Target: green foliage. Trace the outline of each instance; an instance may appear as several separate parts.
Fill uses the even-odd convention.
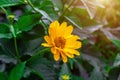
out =
[[[3,80],[7,80],[7,78],[5,74],[4,73],[0,73],[0,79]]]
[[[120,65],[120,56],[119,52],[116,56],[115,60],[113,64],[113,67],[119,67]]]
[[[75,16],[69,15],[71,16],[66,16],[65,18],[77,27],[81,29],[82,26],[78,18]]]
[[[40,77],[38,78],[41,78],[43,80],[56,80],[56,75],[55,71],[53,67],[53,64],[51,62],[44,58],[41,58],[40,55],[36,57],[29,61],[27,65],[30,69],[32,71],[34,71],[32,72]]]
[[[33,15],[28,15],[20,17],[16,24],[14,24],[14,26],[17,34],[18,33],[24,31],[28,31],[32,29],[39,21],[41,17],[41,15],[39,14],[31,14]]]
[[[0,38],[8,38],[8,39],[12,38],[12,34],[11,34],[9,29],[9,25],[2,23],[4,24],[0,24]]]
[[[120,40],[112,39],[111,40],[120,50]]]
[[[15,65],[16,61],[14,51],[14,49],[13,42],[7,39],[0,39],[0,59],[2,62],[9,63],[14,63]],[[5,66],[6,66],[6,65],[5,64]]]
[[[90,79],[91,80],[106,80],[105,76],[100,72],[100,69],[94,69],[91,74]]]
[[[54,11],[54,9],[53,9],[54,7],[53,4],[51,0],[46,0],[42,2],[41,3],[39,7],[40,10],[43,10],[41,11],[41,14],[45,15],[45,16],[47,16],[47,15],[50,17],[50,20],[52,20],[53,21],[58,19],[58,16],[57,13]],[[46,12],[46,15],[42,11],[45,11]],[[47,17],[46,17],[47,18]],[[49,18],[48,18],[49,19]]]
[[[62,76],[67,75],[69,76],[70,80],[120,80],[120,35],[119,37],[120,31],[120,9],[117,7],[120,7],[120,3],[119,0],[114,0],[116,1],[111,0],[101,3],[100,0],[0,0],[0,80],[56,80],[62,80]],[[75,56],[74,59],[68,59],[68,63],[63,63],[62,60],[57,61],[57,62],[53,60],[53,56],[50,52],[51,49],[45,48],[40,44],[44,42],[44,36],[49,34],[48,33],[49,24],[57,19],[61,23],[65,21],[70,25],[74,25],[74,29],[73,33],[79,35],[82,43],[82,48],[78,50],[81,54],[79,57]],[[11,14],[16,17],[10,17]]]
[[[0,3],[0,7],[4,7],[13,6],[15,5],[24,4],[24,0],[1,0]]]
[[[58,8],[59,11],[62,11],[63,7],[63,4],[61,0],[51,0],[55,6],[57,8]]]
[[[120,68],[118,67],[116,68],[111,69],[110,73],[109,71],[109,76],[110,80],[118,80],[116,79],[120,80],[119,79]]]
[[[82,78],[74,75],[73,74],[71,80],[86,80]]]
[[[16,68],[15,66],[11,71],[8,79],[11,80],[20,80],[22,78],[25,68],[25,66],[26,62],[22,62],[24,63],[21,63],[17,65],[16,64]]]
[[[62,77],[62,76],[66,75],[70,77],[68,78],[71,78],[71,74],[67,64],[64,63],[61,67],[59,79],[62,80],[63,80]]]

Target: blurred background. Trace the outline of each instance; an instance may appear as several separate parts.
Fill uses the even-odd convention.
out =
[[[79,35],[81,39],[82,43],[82,48],[78,50],[81,52],[81,56],[69,60],[69,63],[64,64],[63,65],[61,61],[59,62],[55,62],[52,57],[48,52],[41,57],[35,58],[36,59],[28,63],[27,64],[26,69],[24,74],[22,80],[73,80],[120,80],[120,25],[120,0],[0,0],[0,72],[4,72],[7,76],[10,71],[17,63],[17,61],[14,56],[15,56],[15,49],[13,45],[14,43],[12,34],[8,26],[11,21],[12,21],[15,31],[18,46],[18,50],[20,53],[20,57],[22,61],[25,61],[30,58],[34,54],[41,49],[43,49],[44,48],[39,45],[43,42],[43,36],[48,33],[47,32],[48,27],[51,22],[55,20],[59,20],[61,23],[65,21],[70,25],[74,25],[74,32],[72,33]],[[63,79],[64,74],[68,75],[69,79]],[[13,18],[8,15],[14,15],[14,18]]]

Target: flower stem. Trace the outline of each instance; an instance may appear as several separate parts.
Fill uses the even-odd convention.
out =
[[[7,18],[8,20],[10,25],[9,26],[11,32],[14,38],[14,43],[16,54],[16,58],[19,64],[20,62],[21,64],[21,62],[18,49],[17,44],[16,35],[13,25],[12,26],[13,22],[10,20],[9,20],[8,16]],[[1,8],[5,13],[7,17],[8,15],[8,14],[6,10],[4,9],[6,8],[1,7]],[[13,17],[13,19],[14,19],[14,18]]]
[[[16,53],[18,63],[22,63],[21,62],[18,50],[16,37],[14,37],[14,42]]]
[[[28,4],[34,9],[34,7],[30,0],[27,0]]]
[[[65,5],[64,9],[65,8],[62,14],[60,15],[59,20],[60,21],[63,19],[64,15],[66,12],[68,10],[75,0],[71,0],[69,4],[68,3],[67,8]]]
[[[4,12],[5,13],[7,14],[7,11],[2,7],[0,7]]]
[[[40,20],[40,22],[43,27],[45,31],[46,36],[48,33],[48,31],[46,30],[48,30],[46,26],[48,26],[42,21],[44,20]]]
[[[27,60],[27,62],[31,61],[33,59],[38,56],[39,56],[44,53],[50,50],[50,48],[46,48],[44,49],[43,49],[37,52],[37,53]]]
[[[17,45],[16,34],[14,28],[12,24],[10,24],[10,30],[14,38],[14,43],[16,54],[16,56],[18,63],[21,63],[20,57]]]
[[[34,6],[30,0],[25,0],[27,1],[29,6],[36,12],[38,12],[35,8]]]

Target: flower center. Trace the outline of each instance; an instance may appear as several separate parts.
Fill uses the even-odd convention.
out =
[[[55,37],[54,43],[55,41],[55,46],[59,48],[62,48],[63,49],[65,45],[66,40],[62,37],[57,37],[56,39]]]

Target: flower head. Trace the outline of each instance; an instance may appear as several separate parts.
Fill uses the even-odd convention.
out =
[[[57,62],[60,58],[61,56],[63,61],[63,62],[67,62],[67,57],[72,58],[74,58],[74,55],[80,55],[80,54],[76,49],[80,48],[81,46],[81,42],[77,40],[81,39],[76,35],[72,35],[73,27],[71,25],[69,26],[68,27],[66,22],[64,22],[60,25],[58,21],[55,21],[51,23],[48,31],[49,35],[44,36],[44,38],[47,43],[43,43],[41,44],[45,47],[50,47],[51,49],[52,54],[53,52],[54,58]]]

